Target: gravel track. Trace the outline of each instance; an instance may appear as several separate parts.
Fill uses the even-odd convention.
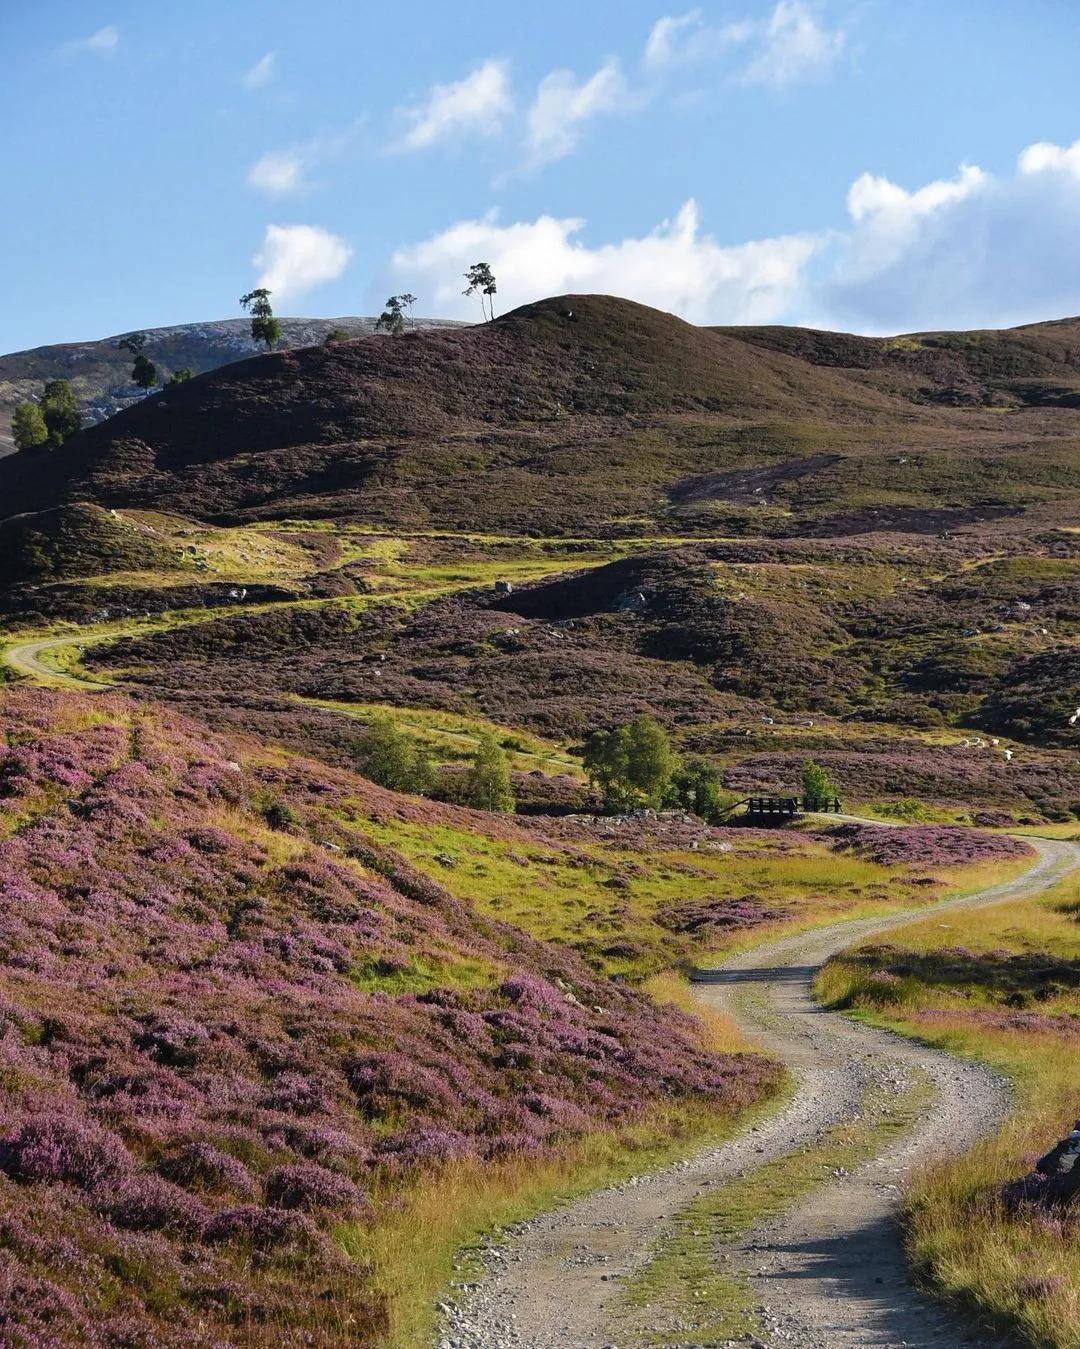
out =
[[[771,941],[697,976],[696,993],[704,1001],[731,1015],[795,1074],[796,1091],[789,1104],[757,1127],[692,1159],[582,1198],[514,1228],[507,1243],[488,1249],[485,1272],[460,1304],[446,1307],[439,1349],[614,1349],[610,1313],[620,1294],[620,1280],[641,1268],[666,1222],[704,1189],[788,1154],[858,1114],[867,1086],[900,1085],[919,1069],[933,1080],[937,1097],[922,1119],[887,1150],[851,1174],[815,1191],[791,1211],[720,1253],[726,1270],[748,1276],[763,1325],[763,1343],[795,1349],[863,1349],[868,1346],[989,1346],[995,1343],[913,1289],[893,1219],[903,1179],[917,1166],[968,1147],[1001,1120],[1010,1108],[1007,1087],[984,1068],[820,1009],[811,999],[812,980],[826,959],[854,944],[925,916],[1037,894],[1080,867],[1080,846],[1032,838],[1039,859],[1020,877],[978,893],[887,916],[854,920]]]

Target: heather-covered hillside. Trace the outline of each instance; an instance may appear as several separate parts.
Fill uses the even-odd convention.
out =
[[[773,1081],[774,1070],[760,1057],[706,1053],[690,1020],[598,975],[565,950],[488,919],[370,839],[363,820],[380,795],[349,775],[246,743],[222,741],[190,722],[119,699],[25,693],[0,697],[0,942],[5,970],[0,1013],[0,1243],[4,1247],[4,1336],[13,1344],[175,1345],[367,1343],[385,1327],[387,1308],[370,1272],[343,1253],[342,1233],[378,1223],[417,1175],[468,1159],[545,1158],[584,1134],[648,1119],[651,1109],[695,1102],[723,1112],[749,1104]]]
[[[0,486],[9,510],[37,510],[79,496],[110,506],[155,507],[205,519],[322,515],[388,524],[555,534],[636,532],[642,526],[697,533],[845,535],[891,528],[926,534],[1022,516],[1047,523],[1062,518],[1078,493],[1076,458],[1080,413],[1071,397],[1021,397],[1018,384],[1003,403],[960,395],[975,376],[968,354],[988,347],[980,335],[954,335],[960,356],[941,360],[927,340],[916,347],[933,355],[903,378],[883,379],[856,356],[865,340],[813,335],[699,328],[645,306],[606,296],[564,296],[532,304],[476,328],[426,330],[282,352],[242,361],[141,402],[69,442],[58,455],[21,455],[0,464]],[[906,339],[884,349],[888,371],[909,371]],[[1032,340],[1004,334],[999,346],[1028,350]],[[1057,367],[1047,355],[1034,362],[1035,375]],[[821,354],[832,339],[836,360]],[[1061,378],[1073,376],[1062,356]]]

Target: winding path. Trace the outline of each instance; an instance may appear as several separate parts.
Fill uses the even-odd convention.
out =
[[[904,1176],[927,1161],[966,1149],[1002,1119],[1010,1107],[1006,1086],[982,1067],[823,1010],[810,998],[813,979],[825,960],[853,944],[932,914],[1035,895],[1080,867],[1080,846],[1032,838],[1039,857],[1028,871],[1006,883],[969,895],[882,917],[853,920],[770,941],[698,976],[697,996],[726,1012],[793,1069],[796,1093],[782,1111],[724,1145],[627,1184],[598,1192],[520,1226],[507,1246],[490,1251],[485,1274],[463,1305],[450,1311],[439,1342],[441,1349],[616,1349],[612,1318],[623,1278],[642,1268],[666,1223],[704,1189],[784,1156],[860,1113],[867,1086],[891,1090],[921,1072],[934,1082],[934,1102],[901,1140],[858,1169],[818,1189],[789,1212],[717,1254],[727,1271],[748,1277],[764,1330],[762,1343],[796,1349],[991,1346],[984,1332],[974,1333],[913,1288],[892,1218]]]

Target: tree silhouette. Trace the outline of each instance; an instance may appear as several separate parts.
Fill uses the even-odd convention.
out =
[[[472,265],[464,275],[469,284],[463,293],[466,297],[480,292],[482,310],[485,319],[494,319],[493,298],[497,291],[496,279],[490,265],[485,262],[479,262]],[[487,301],[487,308],[485,308],[485,296]]]
[[[251,334],[254,341],[264,343],[268,352],[280,341],[282,331],[280,322],[274,317],[270,301],[271,291],[265,288],[257,288],[241,297],[240,305],[251,314]]]

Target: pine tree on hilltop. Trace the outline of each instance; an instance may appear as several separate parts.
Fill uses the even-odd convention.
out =
[[[241,297],[240,305],[251,314],[251,335],[253,340],[265,344],[267,351],[272,350],[281,338],[282,330],[279,320],[274,317],[270,301],[271,291],[264,287],[255,289]]]

